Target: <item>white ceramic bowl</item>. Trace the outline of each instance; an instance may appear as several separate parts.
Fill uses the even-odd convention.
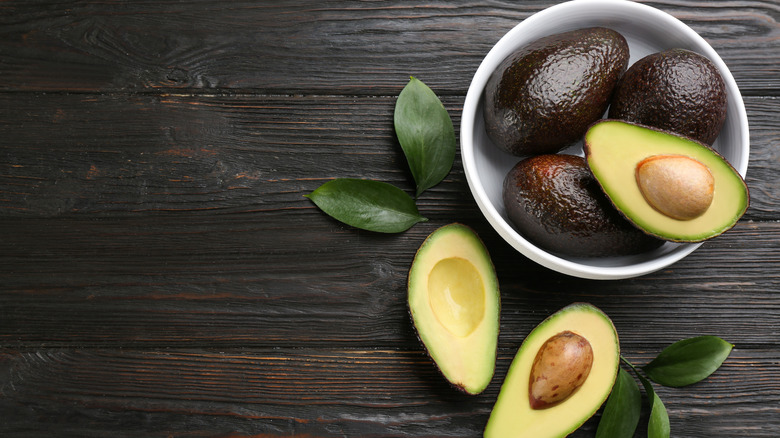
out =
[[[629,66],[646,55],[671,48],[684,48],[703,54],[714,62],[725,80],[728,96],[727,117],[723,128],[713,147],[723,155],[744,178],[747,169],[749,152],[749,137],[747,117],[742,99],[736,83],[726,65],[710,45],[692,29],[671,15],[649,6],[625,0],[575,0],[553,6],[537,13],[524,20],[502,37],[486,56],[473,77],[464,104],[460,134],[462,159],[467,180],[473,195],[483,214],[502,237],[521,253],[537,263],[562,273],[582,278],[599,279],[616,279],[640,276],[666,267],[678,261],[698,248],[702,244],[677,244],[669,242],[654,251],[632,256],[596,258],[577,258],[556,256],[534,245],[516,230],[508,218],[502,199],[502,185],[504,177],[520,158],[504,153],[492,144],[485,131],[483,117],[484,87],[491,74],[505,58],[522,46],[544,36],[581,28],[600,26],[611,28],[621,33],[627,40],[630,50]],[[580,142],[562,152],[582,155],[582,146]]]

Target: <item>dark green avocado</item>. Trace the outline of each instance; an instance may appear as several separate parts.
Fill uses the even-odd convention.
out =
[[[505,59],[491,76],[486,84],[484,114],[487,134],[494,144],[507,152],[520,156],[557,152],[581,139],[588,127],[605,113],[614,89],[620,77],[626,70],[629,58],[629,49],[625,38],[616,31],[605,28],[586,28],[544,37],[523,47]]]
[[[711,145],[719,134],[725,120],[727,108],[727,95],[724,81],[717,68],[707,57],[694,52],[678,48],[652,54],[645,57],[636,62],[628,69],[616,88],[614,97],[609,110],[609,118],[624,120],[665,130]]]
[[[558,254],[580,257],[594,257],[617,256],[635,254],[656,248],[663,242],[646,234],[630,224],[612,205],[591,173],[583,157],[561,154],[546,154],[523,159],[506,175],[503,187],[503,201],[510,220],[524,237],[545,250]]]

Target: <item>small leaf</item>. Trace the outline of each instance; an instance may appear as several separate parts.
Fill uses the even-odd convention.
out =
[[[406,230],[416,223],[427,221],[418,211],[414,200],[404,191],[390,184],[376,181],[360,179],[341,178],[330,181],[322,185],[310,194],[305,196],[312,200],[323,211],[334,218],[346,224],[366,230],[387,233],[396,233]]]
[[[450,171],[455,157],[456,143],[454,128],[448,113],[435,93],[422,82],[412,76],[409,82],[398,96],[394,112],[394,124],[397,137],[405,155],[416,184],[416,195],[418,196],[425,190],[436,185],[444,179]]]
[[[648,438],[670,438],[670,424],[667,411],[663,403],[654,390],[650,381],[641,374],[633,364],[621,356],[621,360],[630,367],[643,385],[651,407],[651,411],[648,423]]]
[[[653,360],[642,368],[648,377],[655,382],[665,386],[678,387],[689,385],[700,381],[707,377],[719,368],[731,352],[733,345],[716,336],[700,336],[679,341],[666,348]]]
[[[648,438],[670,438],[670,423],[667,411],[663,403],[654,390],[650,381],[646,378],[637,372],[636,373],[643,385],[646,393],[651,405],[651,411],[648,426]]]
[[[596,438],[632,438],[639,422],[641,411],[641,395],[637,384],[633,377],[621,367],[611,393],[607,401],[597,428]]]

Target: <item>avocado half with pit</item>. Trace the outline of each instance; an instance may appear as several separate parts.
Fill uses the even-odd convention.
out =
[[[537,326],[524,340],[510,366],[484,432],[485,438],[543,438],[564,437],[578,428],[598,410],[610,394],[619,369],[620,353],[618,335],[610,318],[599,309],[589,303],[574,303],[551,315]]]
[[[409,272],[408,283],[408,301],[410,314],[419,337],[430,356],[446,379],[456,388],[468,394],[477,394],[483,391],[490,382],[494,373],[499,329],[500,295],[495,270],[486,247],[476,233],[466,225],[455,223],[441,227],[429,235],[417,252]]]
[[[702,143],[662,130],[628,122],[607,119],[591,125],[584,138],[584,150],[589,168],[612,204],[633,224],[647,233],[668,241],[683,242],[699,242],[719,235],[733,227],[745,212],[749,204],[748,188],[739,173],[719,154]]]

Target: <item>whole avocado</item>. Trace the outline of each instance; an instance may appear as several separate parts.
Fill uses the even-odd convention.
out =
[[[503,202],[510,220],[527,239],[542,248],[551,252],[576,257],[599,257],[637,254],[660,246],[664,242],[646,234],[633,226],[615,209],[600,188],[583,157],[563,154],[546,154],[526,158],[517,163],[505,178],[503,186]]]
[[[595,27],[571,31],[541,38],[521,48],[502,62],[486,83],[484,113],[486,131],[492,142],[505,151],[518,156],[557,152],[581,139],[588,126],[604,115],[607,109],[615,86],[627,67],[629,58],[628,44],[622,35],[611,29]]]
[[[666,130],[712,146],[725,121],[727,109],[727,95],[724,81],[715,65],[703,55],[684,49],[677,48],[651,54],[637,61],[628,69],[616,88],[609,112],[609,118],[619,119]]]

